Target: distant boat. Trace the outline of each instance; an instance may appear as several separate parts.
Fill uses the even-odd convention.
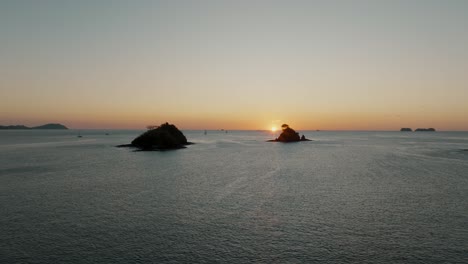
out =
[[[77,136],[78,138],[82,138],[81,132],[79,131]]]

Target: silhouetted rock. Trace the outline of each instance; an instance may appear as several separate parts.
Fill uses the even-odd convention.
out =
[[[434,132],[437,131],[433,128],[418,128],[414,131],[419,132]]]
[[[294,129],[290,128],[287,124],[283,124],[282,127],[282,132],[279,137],[274,140],[268,140],[268,142],[291,142],[306,141],[310,141],[308,138],[307,140],[303,134],[301,138],[299,135]]]
[[[300,141],[300,137],[298,133],[293,129],[289,127],[285,127],[283,130],[283,131],[278,138],[278,141],[283,142],[289,142]]]
[[[18,130],[25,129],[62,129],[64,130],[69,129],[65,126],[60,124],[47,124],[45,125],[33,127],[29,127],[22,125],[14,125],[4,126],[0,126],[0,129],[20,129]]]
[[[166,122],[166,123],[156,127],[152,127],[147,131],[133,140],[130,145],[120,145],[116,147],[128,147],[130,146],[138,148],[140,150],[148,151],[155,150],[164,150],[185,148],[185,145],[191,144],[186,138],[180,130],[174,125],[170,124]]]
[[[400,131],[405,132],[412,132],[412,129],[410,128],[401,128]]]

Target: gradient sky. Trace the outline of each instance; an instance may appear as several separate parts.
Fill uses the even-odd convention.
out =
[[[141,128],[168,121],[184,129],[266,129],[286,123],[297,129],[396,130],[402,127],[434,127],[440,130],[468,130],[468,1],[459,0],[381,1],[214,1],[136,1],[0,0],[0,124],[16,124],[35,125],[52,122],[62,123],[72,128]]]

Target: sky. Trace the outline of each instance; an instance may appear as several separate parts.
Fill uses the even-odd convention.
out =
[[[220,1],[192,1],[56,0],[0,0],[0,125],[21,124],[33,126],[51,122],[64,124],[71,128],[140,129],[167,121],[185,129],[269,129],[285,123],[296,129],[347,130],[398,130],[402,127],[434,127],[439,130],[468,130],[468,1],[399,0],[389,1],[372,0],[364,1],[259,1],[255,0]]]

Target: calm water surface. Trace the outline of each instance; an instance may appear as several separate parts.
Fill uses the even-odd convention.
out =
[[[0,131],[0,263],[274,263],[468,263],[468,150],[468,133],[460,132],[414,133],[386,132],[305,132],[306,136],[315,141],[287,144],[263,142],[276,136],[267,132],[233,132],[209,131],[206,136],[200,131],[184,131],[189,140],[197,143],[183,150],[160,152],[135,152],[113,146],[129,142],[142,131],[82,131],[83,137],[77,138],[77,131]]]

